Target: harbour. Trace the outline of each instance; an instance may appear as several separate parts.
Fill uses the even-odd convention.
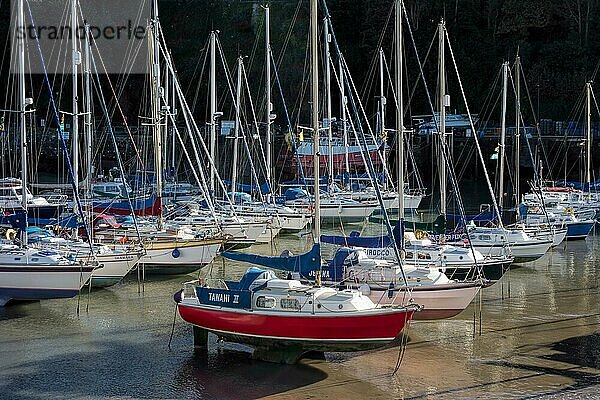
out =
[[[324,360],[305,359],[296,365],[281,365],[252,360],[250,348],[210,340],[209,352],[194,352],[190,329],[177,316],[169,349],[175,307],[172,296],[191,275],[148,280],[139,294],[135,276],[110,289],[82,293],[81,299],[57,300],[22,304],[2,309],[0,315],[3,333],[0,348],[0,397],[29,399],[46,398],[220,398],[224,399],[337,397],[360,398],[477,398],[484,396],[499,398],[596,398],[600,363],[598,348],[600,248],[600,236],[592,235],[587,240],[566,243],[534,262],[511,270],[500,283],[484,290],[481,305],[481,334],[478,299],[456,318],[438,321],[414,321],[405,333],[409,339],[399,370],[393,374],[399,355],[398,346],[376,351],[352,353],[327,353]],[[243,273],[243,269],[216,259],[209,270],[217,276],[237,277]],[[284,237],[277,245],[296,243],[297,239]],[[270,253],[270,246],[261,246],[259,251]]]
[[[0,116],[0,363],[0,398],[36,399],[167,398],[233,399],[284,398],[462,398],[598,398],[600,263],[600,180],[596,179],[598,116],[594,82],[600,63],[591,69],[596,36],[588,36],[588,26],[599,11],[588,1],[585,29],[567,5],[551,8],[553,18],[531,29],[529,4],[455,3],[454,12],[401,0],[350,6],[342,1],[210,3],[145,0],[100,3],[87,0],[58,0],[56,4],[15,0],[0,18],[12,21],[4,39],[11,55],[0,60],[0,77],[9,89]],[[560,37],[581,53],[570,72],[554,66],[544,84],[540,79],[540,56],[548,53],[548,39]],[[522,38],[505,25],[513,8],[521,9]],[[473,58],[489,40],[486,70],[473,71]],[[361,24],[359,44],[347,16],[373,22],[387,15],[379,24]],[[471,14],[470,20],[459,24],[459,9]],[[540,107],[542,85],[551,107]],[[537,85],[536,108],[530,86]]]

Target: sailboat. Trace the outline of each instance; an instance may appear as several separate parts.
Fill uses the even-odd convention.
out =
[[[26,114],[31,112],[26,108],[34,102],[31,98],[26,98],[25,91],[25,37],[17,35],[17,54],[18,71],[17,75],[19,114],[19,124],[21,143],[21,197],[23,213],[19,219],[21,239],[20,246],[4,245],[0,247],[0,307],[11,301],[52,299],[74,297],[88,281],[96,266],[92,264],[79,262],[69,259],[56,252],[49,250],[41,250],[28,247],[28,212],[29,200],[27,194],[27,178],[28,164]],[[18,0],[17,4],[17,27],[25,26],[24,9],[24,0]]]
[[[174,232],[165,230],[163,210],[161,205],[154,229],[146,232],[141,232],[141,241],[146,252],[139,262],[147,273],[166,274],[181,274],[195,271],[211,262],[215,257],[225,239],[221,235],[209,236],[199,235],[178,230]],[[165,116],[162,112],[162,105],[165,101],[160,72],[161,68],[161,48],[161,31],[158,16],[158,1],[154,0],[152,6],[152,25],[149,31],[150,57],[150,68],[152,80],[152,107],[151,122],[154,138],[154,154],[157,200],[161,204],[163,182],[162,174],[163,170],[162,163],[163,152],[162,143]],[[169,72],[173,73],[173,69],[165,55],[165,61],[169,68]],[[178,88],[176,78],[172,75],[174,84]]]
[[[591,128],[591,111],[592,83],[587,81],[585,86],[586,98],[586,136],[585,140],[586,154],[585,185],[581,185],[588,191],[578,190],[568,187],[557,187],[553,185],[544,185],[541,179],[532,186],[532,192],[523,195],[523,213],[522,217],[527,225],[536,226],[547,224],[554,227],[566,227],[567,231],[566,236],[567,240],[584,239],[589,235],[596,223],[595,218],[600,208],[596,194],[591,193],[591,174],[591,143],[592,139]]]
[[[423,306],[423,310],[415,315],[415,319],[436,319],[447,318],[457,315],[467,307],[479,291],[483,284],[482,279],[463,282],[451,280],[444,272],[447,267],[465,267],[472,269],[485,262],[482,255],[470,248],[457,248],[446,245],[434,245],[425,239],[417,240],[413,233],[404,234],[404,196],[398,195],[398,221],[393,232],[393,236],[363,237],[357,232],[352,232],[349,237],[322,235],[320,241],[345,246],[338,249],[330,263],[326,277],[333,283],[359,288],[375,302],[382,304],[393,304],[403,298],[393,294],[406,292],[409,286],[414,301]],[[403,72],[402,7],[401,1],[395,1],[395,50],[396,56],[395,71],[396,114],[398,187],[402,187],[405,179],[404,116],[404,109],[402,77]],[[407,277],[408,283],[407,288],[397,285],[403,273]],[[402,248],[403,256],[397,261],[393,247]]]
[[[346,118],[347,106],[345,91],[345,78],[343,72],[343,64],[340,57],[339,83],[342,108],[342,130],[341,137],[333,137],[333,122],[331,102],[331,72],[332,58],[330,54],[330,47],[331,35],[327,20],[324,20],[324,46],[326,98],[326,116],[321,127],[311,134],[319,140],[313,140],[312,144],[305,145],[305,149],[318,150],[322,157],[326,159],[328,173],[321,199],[321,218],[328,220],[352,222],[364,220],[379,209],[379,203],[374,185],[381,185],[375,180],[371,181],[372,186],[356,190],[351,190],[352,185],[346,188],[340,187],[336,182],[335,173],[343,164],[346,168],[344,176],[350,177],[350,155],[352,146],[349,142],[349,135]],[[376,143],[377,139],[370,135],[365,138],[366,143],[361,143],[352,127],[361,162],[365,166],[367,157],[375,164],[374,160],[379,160],[383,170],[383,187],[379,189],[386,209],[398,208],[398,193],[402,193],[404,197],[404,207],[415,210],[419,205],[423,196],[418,193],[413,193],[406,191],[404,185],[395,191],[387,189],[387,183],[390,178],[387,168],[385,141],[379,144]],[[299,209],[305,208],[312,200],[312,196],[307,195],[299,198],[287,200],[286,205]],[[382,92],[382,104],[380,113],[381,127],[380,137],[386,136],[383,113],[385,100]],[[339,143],[344,143],[343,149],[345,153],[337,154]],[[383,82],[383,60],[380,61],[381,78]],[[327,132],[327,137],[321,138],[319,133],[323,130]],[[299,147],[298,152],[304,149]],[[370,181],[369,176],[365,180]]]
[[[212,332],[227,340],[249,344],[262,348],[284,349],[295,354],[287,361],[295,361],[308,351],[344,351],[376,347],[388,344],[397,337],[419,307],[415,305],[382,307],[376,305],[359,291],[350,289],[340,290],[320,286],[318,278],[317,285],[306,285],[297,280],[277,279],[273,272],[257,268],[250,268],[239,282],[225,282],[225,286],[219,288],[200,285],[198,281],[187,283],[184,289],[175,295],[179,313],[184,320],[194,326],[195,336],[206,336],[205,332]],[[311,0],[311,43],[312,97],[313,104],[318,104],[317,5],[317,0]],[[315,216],[314,225],[316,242],[307,257],[288,257],[287,264],[305,260],[315,265],[321,266],[319,238],[320,232],[319,204],[320,200],[318,180],[315,185]],[[312,125],[316,132],[319,127],[317,106],[312,109]],[[315,176],[319,176],[319,158],[315,152],[314,165]]]

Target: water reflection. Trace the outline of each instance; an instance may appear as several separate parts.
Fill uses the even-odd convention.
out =
[[[195,353],[179,365],[178,372],[174,382],[178,392],[185,392],[193,388],[197,394],[204,398],[233,399],[254,399],[285,392],[290,390],[307,386],[326,379],[328,375],[320,369],[301,363],[297,365],[279,365],[252,360],[249,353],[226,349],[218,353]]]
[[[121,398],[202,398],[249,399],[274,395],[290,398],[322,397],[337,398],[471,398],[475,397],[516,398],[550,395],[564,397],[596,396],[600,361],[600,238],[595,236],[583,241],[575,241],[560,246],[538,260],[514,269],[497,284],[484,290],[481,305],[481,336],[478,331],[480,313],[478,300],[460,315],[452,319],[434,322],[413,322],[408,333],[410,340],[399,374],[391,375],[398,357],[398,348],[352,354],[330,353],[325,360],[309,360],[295,366],[275,365],[252,360],[247,347],[216,343],[213,336],[209,354],[195,353],[192,346],[191,329],[177,318],[171,348],[167,347],[170,337],[175,308],[171,295],[180,288],[182,282],[202,276],[239,278],[247,267],[219,259],[199,274],[151,279],[139,288],[135,276],[110,289],[89,293],[89,309],[86,313],[87,294],[78,299],[25,303],[0,310],[0,398],[102,398],[111,396]],[[309,247],[310,238],[292,235],[279,238],[273,246],[256,246],[250,250],[266,254],[279,254],[286,248],[297,254]],[[345,231],[362,227],[350,226]]]

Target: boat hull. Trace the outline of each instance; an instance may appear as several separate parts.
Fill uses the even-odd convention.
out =
[[[506,246],[500,243],[496,244],[491,244],[473,243],[473,247],[485,256],[498,257],[502,257],[508,250],[514,258],[514,263],[522,263],[534,261],[542,257],[549,249],[552,246],[553,240],[538,240],[525,243],[517,243]]]
[[[32,221],[32,223],[39,220],[58,219],[63,212],[67,209],[65,204],[56,204],[38,205],[28,204],[28,211],[27,209],[28,220]],[[23,209],[19,207],[17,208],[12,208],[3,208],[3,212],[7,214],[15,214],[22,213]]]
[[[302,213],[298,213],[298,215],[283,215],[285,214],[276,215],[274,221],[281,229],[280,233],[294,233],[302,231],[307,225],[310,219],[309,215]]]
[[[368,201],[370,202],[361,202],[341,204],[324,204],[322,203],[320,208],[321,220],[332,221],[359,222],[365,220],[374,211],[380,207],[378,202]],[[299,205],[287,205],[290,207],[298,210],[299,211],[306,211],[307,206],[303,204]]]
[[[221,337],[240,343],[255,345],[278,344],[307,346],[311,350],[337,351],[379,347],[390,343],[402,330],[407,322],[412,318],[414,310],[403,310],[384,308],[369,312],[348,312],[347,316],[340,313],[321,315],[317,313],[309,315],[294,313],[296,315],[288,315],[261,313],[244,309],[228,309],[219,307],[193,306],[180,303],[178,309],[181,316],[188,323],[216,334]]]
[[[141,258],[140,262],[143,266],[145,273],[149,274],[168,275],[179,275],[193,272],[209,264],[215,257],[221,246],[222,241],[218,240],[207,240],[203,241],[189,241],[149,242],[144,243],[146,254]]]
[[[483,278],[494,281],[500,280],[502,277],[508,270],[513,261],[512,259],[505,259],[505,260],[481,262],[477,264],[482,271]],[[460,281],[477,278],[478,274],[474,267],[470,268],[460,268],[446,267],[445,269],[441,269],[449,278]]]
[[[125,253],[123,254],[100,254],[95,256],[100,266],[92,273],[91,281],[92,283],[92,288],[105,288],[119,283],[139,262],[141,257],[141,253]]]
[[[48,266],[42,265],[38,266],[28,265],[22,266],[0,266],[0,306],[4,305],[10,301],[26,301],[65,298],[70,298],[76,296],[83,285],[88,281],[92,274],[94,267],[90,266],[64,266],[60,265]]]
[[[258,237],[256,240],[256,243],[263,244],[267,244],[272,242],[273,238],[274,238],[280,233],[281,229],[280,227],[269,225]]]
[[[410,295],[404,295],[406,292],[403,288],[393,292],[390,298],[388,288],[382,286],[378,287],[370,285],[371,293],[367,296],[376,304],[384,304],[399,305],[406,301],[406,297],[410,296],[416,304],[420,304],[423,308],[414,314],[413,319],[418,320],[434,320],[450,318],[456,316],[465,310],[479,292],[481,285],[477,283],[455,283],[457,284],[434,285],[423,287],[413,287]]]
[[[594,226],[595,221],[587,221],[585,222],[575,222],[567,223],[567,231],[566,240],[574,240],[585,239],[590,233]]]

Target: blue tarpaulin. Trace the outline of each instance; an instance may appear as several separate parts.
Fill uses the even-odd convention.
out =
[[[302,276],[308,277],[312,272],[321,268],[320,244],[314,244],[312,248],[309,252],[295,256],[295,255],[274,257],[234,252],[223,252],[222,256],[228,259],[253,264],[284,271],[297,272]]]
[[[248,193],[255,192],[259,192],[262,194],[267,194],[271,193],[270,185],[267,181],[259,186],[254,184],[248,184],[236,183],[236,191],[239,191]],[[232,181],[223,181],[225,185],[230,186],[232,185]]]

